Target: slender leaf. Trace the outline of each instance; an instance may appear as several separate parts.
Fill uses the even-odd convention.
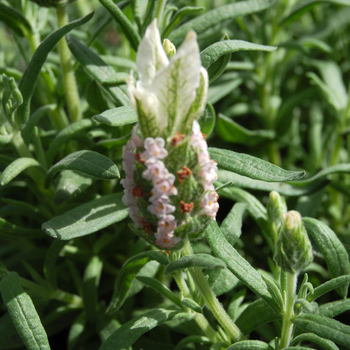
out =
[[[119,8],[112,0],[99,0],[100,2],[106,9],[114,19],[120,26],[122,30],[124,35],[126,36],[132,47],[136,52],[138,47],[138,46],[141,40],[139,35],[136,30],[132,24],[129,20]]]
[[[182,270],[193,267],[198,267],[208,269],[215,269],[219,268],[222,269],[226,267],[224,262],[220,259],[212,256],[208,254],[197,254],[189,256],[184,256],[177,260],[167,265],[164,271],[166,275],[174,273],[175,271]]]
[[[331,341],[318,336],[312,333],[306,333],[300,335],[296,337],[291,341],[291,345],[294,345],[299,343],[300,342],[304,341],[311,342],[315,344],[318,344],[322,349],[327,350],[339,350],[339,348]]]
[[[273,348],[267,343],[261,341],[255,340],[244,340],[230,346],[225,350],[272,350]]]
[[[181,300],[182,305],[183,305],[193,310],[198,313],[202,313],[203,312],[201,307],[192,299],[188,298],[185,298]]]
[[[350,267],[348,254],[344,246],[333,231],[326,225],[320,221],[312,218],[303,218],[304,225],[308,233],[321,250],[323,254],[327,264],[330,274],[332,278],[350,274]],[[344,298],[347,296],[348,286],[338,287],[337,292]]]
[[[117,167],[110,159],[103,155],[96,152],[87,150],[72,153],[54,165],[50,168],[47,174],[47,183],[58,171],[69,170],[77,171],[79,172],[98,179],[109,180],[114,179],[120,177],[119,171]]]
[[[102,345],[98,350],[122,350],[126,349],[136,341],[140,336],[154,328],[159,325],[165,322],[178,319],[189,319],[193,318],[193,315],[190,315],[182,311],[163,309],[157,309],[146,312],[144,315],[135,318],[128,322],[123,325],[108,338]]]
[[[32,58],[19,83],[19,90],[21,91],[23,98],[23,104],[18,109],[17,113],[20,118],[22,128],[28,120],[30,112],[30,104],[32,96],[33,95],[36,83],[43,65],[49,53],[62,37],[73,29],[86,23],[92,18],[93,14],[92,13],[80,19],[61,27],[47,36],[37,49]]]
[[[41,350],[50,349],[50,347],[45,329],[43,327],[34,305],[31,299],[24,291],[21,287],[18,274],[13,272],[7,275],[0,283],[0,289],[2,297],[17,331],[28,350]]]
[[[237,3],[229,4],[207,12],[204,14],[189,21],[182,25],[177,29],[172,32],[169,36],[169,38],[176,46],[180,44],[186,36],[188,31],[192,29],[198,34],[199,34],[216,25],[221,23],[226,20],[232,19],[257,12],[266,9],[272,5],[273,1],[263,0],[253,0],[249,1],[244,1]]]
[[[0,218],[0,237],[7,239],[14,240],[18,240],[18,238],[34,238],[42,236],[40,230],[36,229],[26,228],[18,226],[9,222],[2,218]]]
[[[269,290],[267,285],[260,274],[230,245],[217,225],[216,221],[212,221],[206,230],[206,236],[211,247],[215,255],[217,256],[226,263],[227,267],[236,277],[256,294],[265,300],[268,305],[274,309],[274,310],[278,315],[281,311],[281,306],[278,299],[277,301]]]
[[[225,268],[223,269],[205,270],[205,275],[208,276],[208,282],[216,296],[219,296],[230,291],[237,286],[240,282],[237,278],[229,269]]]
[[[103,123],[114,127],[126,125],[135,123],[138,119],[136,111],[131,107],[125,106],[121,106],[123,107],[119,107],[111,109],[110,109],[100,114],[94,116],[93,119],[101,123]]]
[[[253,146],[263,142],[267,140],[271,140],[275,138],[275,132],[272,130],[249,130],[240,125],[236,122],[219,113],[216,126],[216,130],[223,140],[229,142],[233,143],[237,143],[245,145]]]
[[[193,343],[212,344],[212,341],[211,341],[207,338],[203,336],[199,336],[195,335],[196,336],[189,336],[184,338],[178,343],[174,349],[175,350],[181,350],[188,344]]]
[[[99,56],[71,35],[67,40],[69,48],[79,63],[83,66],[87,73],[101,85],[115,102],[122,106],[125,105],[130,105],[129,97],[124,92],[118,85],[125,84],[125,81],[128,75],[124,73],[116,73],[113,68],[106,64]]]
[[[0,184],[3,186],[7,184],[22,172],[30,167],[36,166],[37,167],[41,167],[40,163],[36,160],[32,158],[23,157],[17,159],[7,166],[1,175],[0,180]]]
[[[350,348],[350,327],[335,320],[325,317],[314,314],[303,313],[294,320],[291,321],[303,330],[307,332],[313,333],[319,336],[330,340],[336,343],[344,346]]]
[[[215,111],[212,105],[208,102],[204,111],[200,117],[199,122],[201,130],[206,136],[210,136],[213,131],[215,124],[216,120],[216,116]]]
[[[131,287],[133,281],[138,272],[145,266],[147,262],[151,260],[155,260],[163,265],[167,265],[168,261],[167,257],[161,252],[152,251],[148,251],[134,256],[125,262],[122,268],[118,274],[114,287],[114,291],[112,299],[107,309],[107,313],[111,314],[119,310],[119,309],[123,304],[127,297],[129,291]]]
[[[17,35],[24,36],[26,33],[26,31],[30,33],[34,32],[31,26],[31,25],[25,17],[18,11],[16,9],[1,2],[0,5],[0,20],[4,23],[10,28],[15,31]]]
[[[50,236],[62,240],[68,240],[86,235],[97,231],[111,225],[124,219],[128,216],[128,212],[121,199],[123,193],[117,193],[102,197],[81,205],[60,215],[55,217],[42,225],[42,230]]]
[[[333,318],[345,312],[350,310],[350,299],[344,299],[346,300],[341,300],[328,303],[319,306],[318,313],[322,316],[326,317]]]
[[[305,172],[288,171],[270,163],[252,156],[227,150],[215,148],[209,148],[209,151],[211,158],[218,162],[218,167],[227,170],[255,179],[270,182],[289,181],[299,179],[304,176]]]

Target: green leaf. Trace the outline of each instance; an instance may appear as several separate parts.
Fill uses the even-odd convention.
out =
[[[68,337],[68,350],[72,350],[76,345],[78,342],[80,337],[83,333],[85,329],[85,325],[87,321],[85,312],[83,312],[73,321],[71,326],[70,329]]]
[[[348,254],[344,246],[333,231],[325,224],[315,219],[306,217],[302,219],[308,233],[312,239],[319,247],[326,261],[330,274],[332,278],[350,274],[350,267]],[[341,297],[346,298],[348,290],[348,286],[344,286],[337,289],[337,291]]]
[[[257,328],[263,325],[271,322],[277,320],[281,319],[281,316],[276,314],[268,304],[262,299],[259,299],[249,304],[235,322],[237,326],[243,334],[248,334]]]
[[[252,156],[227,150],[216,148],[209,148],[209,151],[211,158],[218,162],[218,167],[254,179],[270,182],[289,181],[299,179],[304,176],[305,172],[288,171],[281,168],[268,162]]]
[[[203,313],[202,309],[193,299],[187,298],[185,298],[181,300],[182,305],[183,305],[193,310],[198,313]]]
[[[303,2],[302,2],[295,6],[295,7],[286,17],[281,20],[279,25],[281,26],[285,26],[297,20],[305,13],[309,11],[315,6],[321,3],[329,3],[333,4],[340,5],[350,6],[350,1],[348,0],[307,0]]]
[[[125,106],[121,106],[123,107],[119,107],[111,109],[110,109],[100,114],[94,116],[93,119],[101,123],[103,123],[114,127],[132,124],[136,122],[137,122],[138,119],[137,114],[133,107]]]
[[[222,223],[220,227],[221,230],[228,242],[233,246],[237,240],[241,236],[242,230],[242,224],[243,216],[247,208],[247,203],[236,203],[226,217]]]
[[[145,313],[141,316],[136,317],[123,325],[108,338],[102,345],[98,350],[122,350],[126,349],[136,341],[140,336],[161,324],[168,321],[180,319],[189,319],[193,318],[193,315],[190,315],[182,311],[163,309],[155,309]]]
[[[239,51],[252,51],[250,50],[259,51],[264,51],[271,52],[276,50],[278,48],[271,46],[260,45],[240,40],[224,40],[215,43],[211,45],[201,52],[200,54],[203,67],[207,69],[221,57],[226,54],[233,53]]]
[[[133,48],[136,52],[141,40],[139,35],[133,25],[115,3],[111,0],[99,0],[100,2],[106,9],[114,19],[120,26],[124,34],[128,40],[132,48]]]
[[[336,343],[344,346],[348,348],[350,347],[350,327],[335,320],[325,317],[314,314],[303,313],[294,320],[291,321],[303,330],[307,332],[313,333],[319,336],[330,340]]]
[[[50,246],[47,250],[46,254],[43,268],[45,277],[51,286],[55,289],[57,288],[57,261],[59,257],[59,255],[63,248],[68,242],[67,241],[53,240]]]
[[[13,322],[23,342],[28,350],[41,350],[50,349],[50,347],[45,329],[43,327],[34,305],[30,297],[25,293],[20,284],[18,274],[13,272],[7,275],[0,283],[0,288],[3,300],[7,308]]]
[[[208,102],[212,104],[214,104],[237,89],[242,83],[243,79],[239,78],[237,74],[236,73],[230,74],[232,73],[227,73],[223,75],[216,82],[209,87],[208,96]]]
[[[98,288],[101,275],[103,267],[103,263],[100,258],[100,257],[95,255],[91,257],[85,269],[83,281],[83,296],[84,306],[86,313],[87,318],[92,324],[95,320],[97,315],[99,305],[98,298]]]
[[[51,164],[57,152],[63,148],[61,147],[65,144],[77,134],[81,131],[96,125],[96,123],[90,119],[85,119],[78,121],[71,124],[66,127],[58,133],[52,142],[47,152],[47,164]]]
[[[215,124],[216,120],[216,116],[215,111],[212,105],[208,102],[204,111],[200,117],[198,121],[200,125],[201,131],[203,133],[208,137],[212,134]]]
[[[57,105],[53,104],[49,104],[41,107],[36,110],[30,117],[24,128],[21,130],[22,137],[26,144],[30,144],[29,143],[34,131],[34,127],[38,124],[42,117],[44,117],[47,113],[52,111],[56,109]]]
[[[212,256],[208,254],[196,254],[189,256],[184,256],[177,260],[168,264],[164,270],[164,272],[166,275],[174,273],[175,271],[182,270],[193,267],[198,267],[206,269],[215,269],[219,268],[222,269],[226,267],[224,262],[220,259]]]
[[[168,265],[168,258],[162,252],[152,251],[148,251],[134,256],[126,261],[121,269],[118,274],[114,287],[114,291],[112,299],[107,309],[107,313],[111,314],[119,310],[123,304],[126,299],[132,283],[136,275],[147,262],[151,260],[155,260],[163,265]]]
[[[26,33],[27,32],[31,33],[33,32],[32,28],[30,24],[24,16],[18,11],[16,9],[1,2],[0,5],[0,21],[1,21],[6,24],[6,26],[10,28],[16,32],[16,34],[23,37]]]
[[[312,333],[306,333],[300,335],[296,337],[291,341],[291,345],[297,344],[300,342],[304,341],[311,342],[315,344],[318,344],[322,349],[327,350],[339,350],[339,348],[331,341],[318,336]]]
[[[32,238],[41,237],[41,231],[37,229],[33,229],[21,227],[13,224],[9,222],[2,218],[0,218],[0,237],[11,240],[18,240],[18,238]]]
[[[169,22],[169,23],[162,33],[162,39],[164,39],[168,37],[171,32],[181,20],[185,15],[189,15],[190,14],[194,15],[199,13],[206,9],[203,7],[199,7],[185,6],[178,10]]]
[[[62,37],[73,29],[86,23],[92,18],[93,14],[92,13],[80,19],[61,27],[47,36],[37,49],[32,58],[19,83],[19,90],[21,91],[23,98],[23,104],[18,109],[17,115],[20,117],[21,126],[24,126],[28,120],[30,112],[30,104],[32,96],[33,95],[36,83],[43,65],[49,53]]]
[[[261,341],[255,340],[243,340],[228,347],[226,350],[272,350],[273,348],[267,343]]]
[[[184,39],[188,31],[192,29],[198,34],[199,34],[216,25],[221,23],[226,20],[232,19],[257,12],[265,9],[271,6],[272,1],[264,0],[253,0],[251,1],[244,1],[237,3],[229,4],[207,12],[202,15],[191,20],[182,25],[177,29],[172,32],[169,36],[169,39],[173,42],[175,46],[179,45]]]
[[[269,306],[278,314],[282,311],[282,307],[277,299],[271,293],[266,283],[259,272],[258,272],[230,245],[217,225],[216,221],[212,221],[206,230],[206,236],[214,254],[226,263],[228,269],[243,283],[248,287],[257,295],[264,299]]]
[[[230,291],[237,286],[240,282],[237,278],[229,269],[225,268],[224,269],[206,270],[205,270],[204,274],[209,277],[208,278],[208,282],[216,296],[219,296]]]
[[[224,170],[218,170],[218,180],[222,183],[233,182],[236,187],[249,189],[251,190],[268,191],[266,192],[276,191],[282,195],[287,196],[294,197],[298,197],[314,193],[320,190],[329,184],[329,180],[319,180],[312,183],[306,186],[301,187],[297,186],[299,182],[292,182],[288,184],[280,182],[267,182],[259,180],[255,180],[248,177],[239,175],[233,172],[228,171]]]
[[[166,298],[170,300],[181,309],[183,309],[182,303],[180,299],[167,287],[164,284],[153,278],[142,276],[136,276],[136,279],[143,283],[144,284],[152,288],[158,292]]]
[[[11,135],[13,134],[9,135],[1,135],[0,133],[0,145],[5,145],[11,142],[13,136]]]
[[[341,288],[345,288],[349,285],[350,279],[350,275],[345,275],[335,278],[331,279],[331,280],[324,283],[314,289],[313,293],[308,294],[307,299],[307,301],[311,302],[311,301],[315,300],[321,296],[335,289]]]
[[[237,143],[245,145],[253,146],[263,142],[267,140],[273,140],[276,136],[274,130],[249,130],[240,125],[233,120],[219,113],[216,127],[216,131],[224,141],[233,143]]]
[[[109,180],[114,179],[120,177],[119,171],[117,167],[110,159],[103,155],[99,153],[92,151],[86,150],[75,152],[67,156],[57,163],[50,168],[47,174],[47,183],[58,171],[69,170],[77,171],[79,172],[98,179]]]
[[[91,177],[69,170],[64,170],[59,174],[55,180],[55,195],[53,201],[55,205],[59,205],[68,200],[76,196],[84,191],[90,186],[94,183],[95,179]]]
[[[345,312],[350,310],[350,299],[344,299],[346,300],[341,300],[327,303],[322,305],[318,307],[318,313],[322,316],[326,317],[333,318]]]
[[[32,166],[41,167],[40,163],[34,159],[32,158],[23,157],[17,159],[7,166],[1,175],[0,180],[0,184],[3,186],[7,184],[22,172]]]
[[[99,56],[73,36],[69,36],[67,40],[69,48],[74,56],[87,72],[109,95],[114,101],[120,105],[130,105],[129,97],[117,85],[124,84],[128,76],[126,73],[116,73],[114,69],[103,61]]]
[[[68,240],[86,235],[100,230],[124,219],[129,215],[125,205],[122,202],[121,198],[123,194],[121,193],[117,193],[102,197],[81,205],[58,216],[46,222],[42,226],[42,230],[50,236],[62,240]]]
[[[175,350],[182,350],[187,344],[194,343],[212,344],[212,341],[211,341],[207,338],[203,336],[199,336],[195,335],[196,336],[189,336],[184,338],[178,343],[174,349]]]

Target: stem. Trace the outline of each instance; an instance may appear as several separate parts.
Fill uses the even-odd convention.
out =
[[[280,349],[283,349],[289,346],[293,329],[293,322],[292,324],[291,319],[294,313],[293,310],[294,303],[296,290],[297,280],[298,274],[293,274],[286,272],[282,272],[282,274],[286,274],[286,287],[284,291],[285,293],[285,307],[283,321],[283,325],[282,329],[281,338]]]
[[[194,267],[189,269],[192,277],[200,293],[205,301],[207,305],[223,328],[231,338],[234,343],[244,338],[243,334],[230,318],[220,303],[213,292],[200,268]],[[182,251],[183,255],[193,255],[192,248],[188,240],[186,241]]]
[[[203,314],[196,313],[196,315],[194,319],[205,335],[214,343],[215,343],[219,340],[215,331],[211,326]],[[191,297],[190,292],[184,280],[180,271],[179,271],[174,274],[174,278],[178,286],[184,297]]]
[[[71,54],[66,41],[63,37],[59,42],[59,54],[61,63],[62,75],[65,94],[69,115],[73,123],[81,119],[80,101],[75,78],[74,71],[71,62]],[[57,19],[59,28],[65,25],[68,23],[68,18],[66,13],[65,6],[61,6],[56,9]]]
[[[164,6],[165,6],[166,0],[159,0],[157,6],[155,14],[155,16],[157,19],[158,27],[160,26],[161,22],[161,18]]]

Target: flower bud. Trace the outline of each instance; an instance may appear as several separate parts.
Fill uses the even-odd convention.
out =
[[[269,196],[269,200],[267,204],[267,213],[270,220],[276,224],[280,224],[283,220],[283,215],[287,212],[287,208],[286,203],[284,197],[281,197],[278,192],[274,191],[272,191]]]
[[[313,260],[313,255],[310,241],[301,219],[301,215],[296,211],[290,211],[283,215],[284,218],[281,226],[279,230],[279,237],[276,245],[276,249],[274,259],[284,272],[288,272],[293,274],[298,273],[304,268],[308,266]]]
[[[29,0],[36,3],[40,6],[45,7],[60,7],[66,5],[66,4],[77,0]]]
[[[164,39],[163,43],[163,47],[166,54],[168,58],[169,59],[175,55],[176,51],[176,49],[173,43],[168,39]]]
[[[218,196],[212,183],[217,179],[217,167],[215,161],[210,160],[206,142],[200,130],[199,124],[196,120],[193,124],[192,134],[187,136],[177,133],[166,140],[160,137],[154,138],[148,137],[143,140],[136,134],[135,127],[131,138],[123,149],[124,157],[123,168],[127,177],[121,181],[125,189],[123,201],[129,208],[129,213],[135,224],[135,232],[160,249],[175,250],[182,248],[184,238],[197,239],[202,235],[204,230],[211,220],[215,219],[218,208]]]

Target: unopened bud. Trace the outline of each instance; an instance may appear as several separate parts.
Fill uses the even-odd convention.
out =
[[[45,7],[60,7],[66,5],[66,4],[77,0],[29,0],[36,3],[40,6]]]
[[[166,39],[164,39],[163,43],[163,47],[166,54],[169,60],[172,56],[174,56],[176,52],[176,49],[174,45],[170,40]]]
[[[267,204],[267,211],[269,219],[273,222],[277,224],[280,224],[283,220],[283,215],[287,212],[287,208],[286,203],[284,197],[281,197],[278,192],[274,191],[272,191],[269,196],[269,200]]]
[[[296,211],[290,211],[284,214],[284,219],[279,230],[279,237],[276,245],[276,249],[274,259],[283,271],[294,274],[299,272],[311,263],[313,259],[312,247],[308,236],[301,219],[301,215]]]

